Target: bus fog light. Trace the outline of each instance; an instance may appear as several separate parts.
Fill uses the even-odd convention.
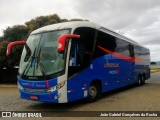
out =
[[[58,89],[62,88],[65,84],[65,80],[64,82],[62,82],[57,85],[57,89]]]
[[[51,87],[46,91],[48,92],[52,92],[57,90],[61,88],[65,85],[65,81],[62,82],[55,86]]]

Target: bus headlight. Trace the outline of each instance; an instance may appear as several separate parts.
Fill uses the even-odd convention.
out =
[[[23,90],[25,89],[17,82],[18,86],[18,89]]]
[[[48,92],[52,92],[57,90],[61,88],[65,85],[65,81],[62,82],[55,86],[51,87],[46,91]]]

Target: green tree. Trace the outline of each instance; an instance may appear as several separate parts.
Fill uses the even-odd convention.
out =
[[[4,40],[15,41],[22,40],[26,39],[26,38],[28,34],[28,30],[26,26],[24,25],[14,25],[16,26],[8,27],[4,30],[3,31],[3,36],[2,36]]]
[[[77,18],[75,18],[70,20],[68,21],[84,21],[84,20]]]
[[[69,20],[67,19],[62,19],[56,14],[52,14],[54,15],[42,16],[36,17],[35,19],[31,19],[31,20],[25,23],[25,24],[27,27],[29,31],[28,34],[29,34],[33,31],[41,27],[45,27],[44,26],[53,24],[58,23],[72,21],[84,21],[83,19],[79,19],[77,18]],[[88,20],[84,20],[86,21]]]
[[[54,15],[42,16],[36,17],[36,18],[29,21],[24,24],[28,27],[29,30],[29,34],[30,33],[34,30],[47,25],[58,23],[62,22],[61,21],[60,17],[56,14],[52,14]]]
[[[154,62],[149,63],[152,65],[156,65],[158,63]]]
[[[23,46],[18,45],[20,46],[14,46],[12,49],[11,55],[8,57],[6,55],[7,47],[10,42],[6,40],[1,42],[0,43],[0,69],[3,69],[5,67],[8,69],[13,68],[14,68],[14,67],[19,65],[20,58],[22,50],[22,48]]]
[[[6,52],[8,43],[14,41],[26,40],[30,33],[34,30],[44,26],[53,24],[58,23],[72,21],[84,21],[81,19],[77,19],[77,18],[69,20],[67,19],[62,19],[56,14],[51,14],[53,15],[41,16],[37,17],[25,23],[25,25],[15,25],[11,27],[7,27],[4,31],[3,29],[3,36],[0,37],[0,68],[6,67],[8,68],[12,68],[20,63],[19,62],[19,61],[22,50],[22,46],[17,46],[13,47],[11,54],[9,57],[6,57]]]
[[[4,67],[8,68],[12,68],[17,65],[19,64],[20,57],[22,50],[22,46],[17,46],[13,47],[11,54],[9,57],[6,57],[7,45],[8,47],[9,42],[23,40],[25,40],[28,34],[28,30],[26,26],[22,25],[16,25],[12,27],[7,27],[6,30],[3,31],[3,36],[1,37],[2,41],[0,43],[0,68],[2,69]]]

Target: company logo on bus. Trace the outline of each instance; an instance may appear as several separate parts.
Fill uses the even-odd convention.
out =
[[[39,88],[44,87],[42,88],[46,87],[46,85],[38,84],[34,85],[37,87],[41,87]]]
[[[106,62],[104,65],[105,68],[116,68],[120,67],[119,63],[110,63],[109,64],[108,59],[107,57]]]
[[[116,74],[120,74],[120,70],[113,70],[108,72],[110,73],[108,74],[113,74],[111,75]]]
[[[23,86],[30,86],[28,87],[34,86],[34,83],[22,83]]]

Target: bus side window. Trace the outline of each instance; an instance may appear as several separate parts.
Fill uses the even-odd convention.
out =
[[[135,57],[134,48],[134,46],[130,44],[129,43],[129,47],[128,45],[129,49],[130,57]]]
[[[126,56],[130,56],[129,47],[129,46],[128,42],[125,41],[119,38],[116,38],[117,47],[116,47],[115,51],[119,54],[125,55]]]
[[[96,58],[104,55],[107,54],[107,53],[100,49],[98,46],[100,46],[113,52],[114,52],[117,45],[116,42],[116,38],[113,36],[108,34],[101,31],[98,31],[98,35],[96,45],[95,47],[94,58]]]
[[[27,44],[24,46],[26,50],[26,55],[24,59],[24,62],[27,62],[29,59],[31,55],[31,51],[28,45]]]
[[[92,51],[93,49],[93,45],[95,34],[95,29],[87,27],[80,27],[76,29],[75,28],[74,34],[78,34],[80,35],[80,39],[76,40],[78,39],[73,39],[72,41],[70,55],[69,69],[68,72],[69,70],[68,74],[69,72],[69,77],[74,74],[77,73],[83,69],[84,69],[88,66],[89,66],[91,58]]]
[[[80,66],[83,68],[87,67],[89,64],[91,59],[91,55],[93,48],[94,39],[95,35],[95,30],[93,28],[85,27],[81,27],[77,28],[74,32],[74,34],[79,34],[81,36],[80,39],[77,40],[77,62],[79,62]]]
[[[69,66],[75,66],[73,67],[79,66],[79,64],[77,60],[79,58],[77,58],[78,44],[77,43],[73,41],[71,45],[71,48],[69,60]]]

